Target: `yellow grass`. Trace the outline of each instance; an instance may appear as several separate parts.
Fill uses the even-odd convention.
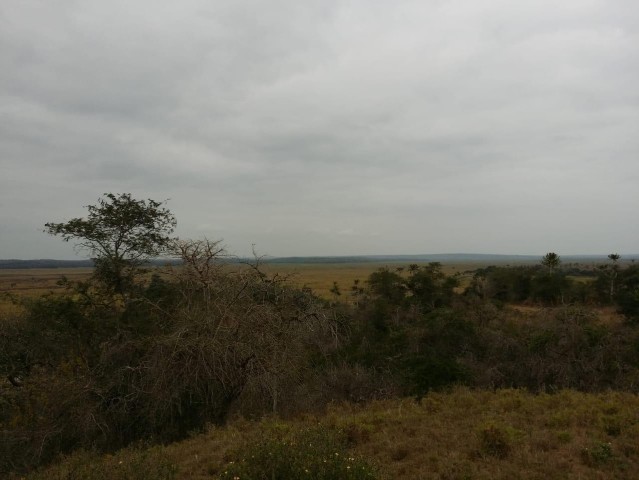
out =
[[[506,390],[497,392],[475,391],[460,388],[450,393],[432,393],[418,403],[411,399],[397,400],[374,403],[365,408],[347,405],[333,408],[325,416],[284,424],[280,428],[298,428],[303,425],[320,423],[347,431],[353,442],[353,452],[375,462],[389,479],[456,478],[490,479],[537,478],[541,479],[570,478],[634,478],[639,469],[639,400],[636,395],[617,393],[597,395],[566,392],[556,395],[533,395],[519,391]],[[210,478],[210,474],[220,471],[226,461],[234,459],[231,451],[271,426],[274,420],[253,424],[241,420],[223,429],[213,429],[207,434],[167,448],[166,452],[180,467],[180,478]],[[506,444],[503,458],[491,451],[481,434],[492,429],[503,433]],[[601,465],[589,465],[584,450],[596,448],[603,443],[611,443],[612,459],[601,458]]]
[[[317,295],[326,299],[335,299],[330,291],[336,281],[342,294],[341,299],[346,299],[355,280],[359,280],[361,286],[365,286],[365,282],[370,274],[385,266],[394,271],[398,268],[404,268],[403,275],[407,272],[408,263],[375,263],[319,263],[263,264],[261,268],[267,273],[288,276],[291,284],[297,287],[307,286]],[[64,269],[32,269],[0,270],[0,314],[15,311],[15,307],[10,305],[3,293],[10,293],[19,296],[36,296],[46,293],[63,291],[56,283],[63,275],[72,280],[85,280],[91,274],[92,268],[66,268]],[[479,263],[450,263],[443,265],[443,271],[448,275],[458,275],[461,291],[469,284],[472,274],[476,269],[488,266],[491,263]],[[584,282],[592,281],[591,277],[574,277],[575,281]]]
[[[60,292],[64,291],[63,287],[56,283],[64,276],[72,280],[85,280],[91,274],[92,268],[69,268],[67,269],[8,269],[4,270],[0,269],[0,322],[3,318],[20,313],[23,309],[14,301],[30,297],[37,297],[52,292]]]
[[[342,405],[330,408],[328,412],[287,421],[275,418],[254,422],[237,419],[225,427],[210,429],[207,433],[161,448],[159,454],[177,465],[179,479],[215,479],[229,462],[239,460],[247,443],[264,438],[273,438],[311,426],[323,425],[344,432],[350,440],[352,453],[377,465],[385,479],[541,479],[636,479],[639,465],[639,397],[628,393],[585,394],[572,391],[535,395],[518,390],[485,391],[457,388],[448,393],[430,393],[419,402],[412,399],[400,399],[372,403],[367,406]],[[121,461],[131,454],[126,452],[109,458],[113,461]]]
[[[332,264],[266,264],[264,270],[268,273],[278,273],[282,275],[290,275],[291,284],[299,287],[306,286],[319,296],[328,299],[335,298],[330,291],[333,286],[333,282],[337,283],[342,295],[342,299],[348,296],[355,280],[360,280],[360,286],[364,286],[369,275],[381,268],[387,267],[395,272],[397,268],[404,268],[402,273],[406,275],[408,263],[354,263]],[[460,274],[461,285],[465,286],[473,275],[469,272],[486,265],[461,263],[443,265],[443,271],[448,275]]]
[[[364,286],[366,280],[370,274],[382,267],[387,267],[393,270],[402,266],[406,270],[409,264],[367,263],[332,263],[330,264],[264,264],[261,268],[268,274],[272,275],[276,273],[280,275],[289,277],[290,284],[297,287],[305,286],[312,289],[315,294],[327,299],[333,299],[330,291],[333,286],[333,282],[337,282],[344,298],[348,296],[351,287],[356,279],[360,280],[360,284]],[[10,294],[19,297],[29,296],[33,297],[52,292],[62,292],[63,288],[56,283],[64,276],[73,281],[86,280],[92,272],[92,268],[67,268],[65,269],[22,269],[0,270],[0,314],[16,311],[16,307],[2,294]],[[483,265],[475,264],[452,264],[443,266],[444,272],[449,275],[460,273],[462,282],[472,276],[465,272],[478,268]]]
[[[91,268],[69,268],[67,269],[14,269],[0,270],[0,293],[7,292],[18,295],[35,295],[63,289],[57,283],[64,275],[71,280],[84,280],[89,276],[92,270]]]

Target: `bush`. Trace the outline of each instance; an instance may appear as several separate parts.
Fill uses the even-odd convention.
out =
[[[480,428],[477,433],[477,436],[479,444],[479,451],[481,455],[491,456],[502,459],[508,456],[511,450],[511,439],[512,433],[503,427],[492,423],[488,423]]]
[[[590,448],[583,448],[581,451],[581,455],[583,463],[592,467],[597,467],[608,463],[613,459],[612,445],[608,442],[598,442],[593,444]]]
[[[508,436],[503,429],[495,425],[486,425],[485,427],[481,428],[477,434],[477,437],[479,441],[479,451],[483,454],[499,458],[505,458],[510,451],[510,443],[508,440]]]
[[[474,276],[470,286],[466,289],[466,294],[473,294],[485,299],[502,302],[520,302],[530,299],[532,280],[537,268],[525,266],[517,267],[501,267],[491,266],[483,269],[478,269]]]
[[[598,391],[610,389],[636,390],[636,377],[639,373],[638,365],[639,351],[633,346],[638,345],[638,332],[630,326],[609,324],[600,321],[595,312],[579,307],[562,307],[526,315],[504,312],[476,330],[478,337],[474,348],[467,357],[462,359],[475,386],[495,388],[512,387],[527,388],[533,391],[573,388],[583,391]]]
[[[300,478],[315,480],[366,480],[378,478],[376,470],[365,461],[349,455],[346,449],[346,436],[320,427],[306,430],[289,438],[271,438],[258,443],[251,444],[237,454],[238,461],[229,463],[219,479],[226,480],[238,479],[247,480],[286,480]]]
[[[621,271],[618,280],[618,288],[616,298],[620,313],[626,316],[626,317],[631,324],[639,324],[639,266],[633,265]]]

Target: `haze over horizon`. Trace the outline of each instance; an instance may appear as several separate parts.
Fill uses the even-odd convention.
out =
[[[542,255],[548,251],[576,255],[638,252],[639,224],[634,220],[639,196],[639,3],[629,0],[506,1],[502,0],[404,1],[322,0],[306,2],[272,1],[189,0],[161,5],[156,2],[40,1],[5,2],[0,9],[0,258],[76,259],[71,245],[42,233],[45,223],[81,216],[104,192],[131,192],[135,198],[169,199],[167,206],[177,217],[179,237],[222,239],[234,255],[250,255],[252,243],[260,253],[276,256],[382,255],[455,252]]]
[[[380,254],[358,255],[320,255],[298,256],[261,256],[261,261],[285,263],[289,262],[298,263],[332,263],[334,259],[336,263],[351,263],[378,261],[382,262],[401,261],[417,261],[421,262],[434,261],[447,264],[478,261],[503,262],[519,262],[528,263],[541,261],[543,254],[510,254],[488,253],[439,253],[435,254],[423,253],[407,254]],[[86,256],[79,255],[72,258],[33,258],[23,259],[9,258],[0,258],[0,268],[22,268],[13,266],[7,266],[7,262],[22,262],[26,263],[39,262],[72,262],[83,263],[91,259]],[[574,254],[568,253],[560,255],[561,263],[569,263],[577,261],[592,259],[598,261],[608,262],[608,254]],[[634,263],[639,257],[638,253],[620,253],[622,263],[630,261]],[[234,259],[242,261],[253,258],[249,255],[243,256],[237,255]],[[170,260],[171,257],[160,257],[153,261]],[[45,266],[36,268],[49,268]]]

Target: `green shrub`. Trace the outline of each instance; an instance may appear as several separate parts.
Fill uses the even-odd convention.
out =
[[[480,454],[499,458],[504,458],[510,453],[511,445],[509,432],[504,428],[493,423],[489,423],[481,427],[478,432],[477,435],[479,443],[479,450]]]
[[[560,443],[565,444],[567,444],[571,442],[573,437],[570,431],[561,431],[557,433],[557,439]]]
[[[346,436],[324,428],[312,428],[287,438],[270,438],[258,443],[251,444],[241,451],[237,452],[238,461],[230,462],[220,477],[223,480],[286,480],[300,478],[315,480],[370,480],[378,478],[376,470],[365,461],[351,456],[346,449]]]
[[[588,466],[595,467],[609,463],[613,457],[612,446],[610,442],[597,442],[589,448],[583,448],[581,452],[582,461]]]
[[[622,419],[615,415],[611,415],[603,418],[602,422],[604,430],[609,436],[618,437],[622,432],[622,427],[624,423]]]

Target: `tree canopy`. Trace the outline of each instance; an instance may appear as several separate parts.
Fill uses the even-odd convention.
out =
[[[119,194],[107,193],[94,205],[87,206],[88,214],[85,218],[75,218],[63,223],[50,222],[45,224],[46,232],[52,235],[61,236],[64,241],[75,241],[77,248],[88,253],[95,263],[96,270],[94,276],[117,293],[124,293],[143,264],[151,258],[158,256],[165,252],[172,239],[171,234],[175,231],[176,219],[169,210],[163,207],[164,202],[159,202],[152,200],[136,200],[128,193]]]
[[[560,256],[553,252],[549,252],[542,258],[541,262],[543,266],[547,267],[551,275],[557,267],[561,264]]]

